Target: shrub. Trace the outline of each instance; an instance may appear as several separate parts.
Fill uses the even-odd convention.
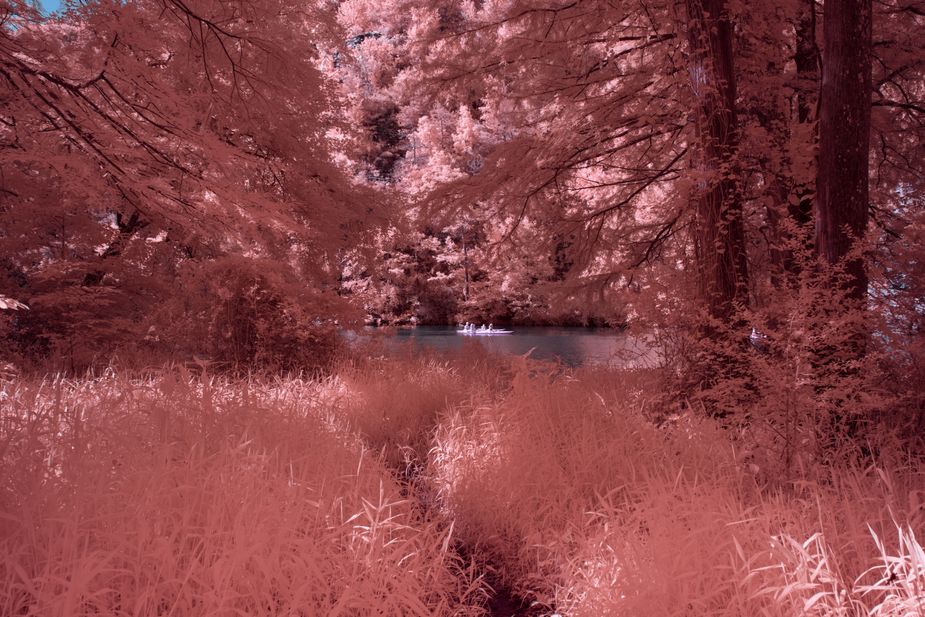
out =
[[[277,265],[236,258],[224,258],[192,268],[184,274],[183,285],[188,291],[187,298],[173,298],[151,321],[148,339],[152,347],[165,349],[174,357],[205,356],[212,362],[237,371],[263,370],[273,372],[315,372],[328,370],[335,357],[337,343],[336,326],[331,316],[341,315],[337,308]]]

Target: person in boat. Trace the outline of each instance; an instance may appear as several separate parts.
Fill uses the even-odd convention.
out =
[[[489,332],[493,331],[493,324],[490,323],[488,326],[487,331]]]

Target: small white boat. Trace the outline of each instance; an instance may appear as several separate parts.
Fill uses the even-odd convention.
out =
[[[456,333],[461,335],[480,336],[503,335],[512,334],[513,330],[496,329],[486,330],[478,330],[480,329],[471,330],[457,329]]]

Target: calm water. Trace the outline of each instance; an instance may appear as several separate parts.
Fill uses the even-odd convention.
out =
[[[653,360],[652,354],[645,353],[645,348],[638,339],[627,334],[607,329],[536,327],[515,327],[513,334],[501,336],[467,336],[456,334],[456,327],[432,326],[423,326],[414,328],[397,329],[382,336],[386,347],[397,352],[408,347],[449,351],[458,351],[467,346],[480,346],[492,353],[522,355],[532,350],[530,358],[542,360],[557,360],[568,366],[597,365],[622,366],[626,367],[651,364]]]

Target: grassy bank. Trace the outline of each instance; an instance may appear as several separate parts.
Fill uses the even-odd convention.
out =
[[[534,603],[537,613],[568,615],[925,615],[925,556],[914,535],[925,529],[925,484],[920,466],[897,455],[869,466],[833,466],[809,460],[794,482],[780,476],[749,440],[706,419],[680,417],[658,427],[650,421],[649,404],[658,380],[652,374],[573,370],[467,354],[456,358],[356,362],[324,381],[220,379],[170,369],[144,379],[115,374],[77,380],[12,380],[2,384],[0,428],[0,615],[485,615],[492,585],[504,585]]]

